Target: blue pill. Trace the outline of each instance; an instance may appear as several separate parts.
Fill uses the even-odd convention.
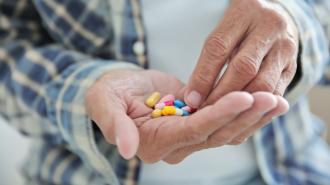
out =
[[[174,106],[178,108],[182,108],[183,107],[187,105],[182,101],[180,100],[175,100],[174,102]]]
[[[189,112],[185,110],[183,110],[183,112],[182,116],[189,116]]]

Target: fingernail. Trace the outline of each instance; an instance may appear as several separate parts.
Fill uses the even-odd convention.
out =
[[[197,91],[193,91],[189,93],[186,100],[188,104],[189,105],[194,108],[198,108],[201,102],[201,96]]]

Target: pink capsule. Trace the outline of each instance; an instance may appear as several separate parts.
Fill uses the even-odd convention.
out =
[[[160,99],[159,103],[167,102],[170,101],[174,101],[175,99],[174,95],[170,94],[166,95]]]
[[[192,108],[188,106],[185,106],[180,109],[185,110],[190,113],[192,112]]]
[[[155,109],[162,109],[166,106],[173,106],[174,105],[174,101],[167,101],[165,102],[159,103],[155,105]]]

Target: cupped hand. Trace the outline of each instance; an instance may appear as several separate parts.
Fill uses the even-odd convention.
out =
[[[242,90],[250,92],[265,91],[273,93],[277,95],[283,95],[287,87],[295,75],[297,63],[298,44],[298,32],[295,24],[290,16],[284,8],[274,1],[260,0],[232,0],[226,12],[222,21],[208,37],[202,50],[197,66],[196,66],[185,91],[185,101],[191,106],[196,108],[211,104],[215,102],[221,97],[229,92]],[[226,64],[228,64],[223,76],[218,81],[218,77]]]
[[[187,117],[175,116],[166,116],[153,119],[149,116],[152,110],[144,104],[144,100],[154,91],[158,91],[162,94],[174,94],[181,99],[183,94],[184,85],[174,77],[157,71],[144,70],[138,71],[120,70],[118,71],[112,71],[102,76],[88,91],[86,95],[86,108],[89,115],[96,123],[109,143],[117,145],[120,153],[124,158],[128,159],[132,157],[136,154],[142,161],[151,163],[162,160],[171,163],[176,163],[181,161],[187,156],[196,151],[213,147],[218,147],[227,144],[238,144],[242,142],[269,121],[273,117],[277,116],[288,110],[288,104],[282,97],[273,95],[265,92],[259,92],[251,94],[244,92],[232,92],[221,98],[215,103],[199,110],[193,114]]]

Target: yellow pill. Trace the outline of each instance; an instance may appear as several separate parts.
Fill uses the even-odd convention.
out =
[[[155,92],[153,93],[146,99],[145,103],[148,107],[152,108],[157,104],[161,97],[161,94],[159,92]]]
[[[152,115],[151,113],[152,118],[157,118],[162,116],[162,110],[158,109],[155,109],[152,113]]]
[[[162,114],[163,116],[174,115],[176,114],[176,108],[173,106],[165,106],[162,110]]]

